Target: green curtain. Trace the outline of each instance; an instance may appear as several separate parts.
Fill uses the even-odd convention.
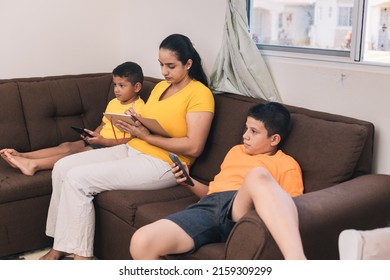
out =
[[[223,34],[223,42],[210,76],[210,88],[216,93],[224,91],[242,95],[260,98],[270,101],[276,101],[281,102],[281,98],[278,92],[267,66],[256,45],[250,35],[247,15],[246,0],[227,0],[227,4],[225,24]]]

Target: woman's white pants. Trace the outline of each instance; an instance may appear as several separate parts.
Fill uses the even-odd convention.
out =
[[[49,208],[46,229],[46,234],[54,238],[53,248],[59,251],[76,254],[80,256],[93,257],[93,248],[95,225],[95,213],[93,203],[94,196],[101,192],[111,190],[152,190],[165,188],[176,185],[175,178],[170,170],[171,168],[168,163],[156,158],[144,154],[124,144],[108,148],[97,149],[68,156],[58,161],[53,168],[52,177],[53,190]],[[130,244],[122,244],[127,247]]]

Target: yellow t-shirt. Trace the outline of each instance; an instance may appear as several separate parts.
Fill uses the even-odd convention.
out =
[[[209,185],[209,190],[208,194],[219,192],[236,190],[240,189],[248,172],[255,167],[263,167],[268,170],[281,187],[292,196],[297,196],[303,194],[303,182],[301,168],[295,159],[279,150],[273,155],[266,155],[262,154],[256,155],[250,155],[246,153],[243,145],[236,145],[227,154],[221,166],[221,170],[219,174],[215,176],[214,180]]]
[[[128,109],[133,107],[136,112],[138,113],[144,105],[144,101],[140,98],[139,98],[135,101],[129,104],[121,104],[121,103],[117,98],[113,98],[108,104],[105,111],[107,113],[115,113],[122,114]],[[104,124],[100,132],[100,135],[107,139],[115,139],[115,136],[113,130],[114,128],[117,138],[122,140],[123,136],[123,132],[122,132],[117,128],[115,126],[111,125],[110,121],[103,115],[102,121]],[[126,133],[124,138],[128,137],[130,136]]]
[[[187,134],[187,127],[186,116],[188,112],[214,112],[214,98],[212,93],[209,88],[204,85],[199,81],[193,80],[184,88],[180,91],[166,99],[160,101],[160,97],[170,85],[170,83],[163,81],[159,82],[153,89],[149,98],[145,105],[141,109],[140,114],[142,117],[156,119],[168,134],[172,137],[176,138],[185,137]],[[168,155],[168,151],[150,144],[138,138],[134,138],[128,142],[128,145],[140,151],[141,152],[160,159],[170,163],[172,163]],[[183,156],[179,155],[181,161],[186,162],[188,166],[192,163],[193,158]]]

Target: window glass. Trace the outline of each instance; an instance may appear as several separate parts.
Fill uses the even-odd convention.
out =
[[[349,57],[355,61],[360,61],[380,63],[390,63],[390,0],[262,0],[251,0],[249,13],[251,34],[253,39],[261,49],[268,49],[313,54],[320,54]]]
[[[368,0],[367,11],[364,45],[364,53],[363,60],[368,61],[390,63],[390,38],[389,34],[390,14],[390,1]]]
[[[323,49],[340,50],[349,50],[351,41],[353,12],[354,0],[252,0],[251,29],[253,39],[259,44]]]

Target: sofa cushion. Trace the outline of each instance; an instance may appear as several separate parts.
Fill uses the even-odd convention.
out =
[[[145,76],[141,90],[139,94],[142,99],[146,102],[148,99],[151,93],[151,92],[157,83],[161,81],[161,79]]]
[[[292,113],[292,130],[283,148],[284,151],[294,157],[299,163],[302,169],[305,188],[305,192],[313,191],[325,188],[347,180],[352,177],[353,173],[363,149],[368,133],[367,127],[362,125],[324,120],[297,113]]]
[[[202,182],[206,183],[214,179],[214,177],[220,170],[220,166],[230,148],[242,142],[242,138],[245,128],[246,120],[249,108],[262,101],[261,100],[232,94],[219,94],[214,96],[215,100],[215,113],[211,129],[203,152],[197,159],[191,168],[190,172],[193,177]]]
[[[3,105],[5,106],[1,106],[0,115],[0,149],[5,148],[11,147],[21,151],[25,151],[29,150],[30,145],[28,141],[27,131],[25,126],[24,115],[17,84],[14,82],[10,82],[8,83],[0,84],[0,99]]]
[[[134,227],[135,221],[135,216],[138,215],[139,208],[143,205],[159,202],[166,203],[166,207],[171,204],[175,204],[177,200],[187,197],[194,197],[193,192],[180,185],[170,188],[150,191],[128,190],[116,190],[103,192],[97,195],[94,201],[97,206],[104,209],[109,212],[113,213],[121,219]]]
[[[100,77],[65,78],[56,80],[28,81],[22,81],[18,83],[24,112],[29,117],[25,120],[29,136],[30,144],[32,150],[55,146],[63,142],[79,140],[79,136],[70,129],[70,126],[86,127],[94,130],[101,122],[102,114],[107,103],[107,97],[111,87],[112,78],[110,74]]]
[[[346,117],[285,105],[291,113],[293,126],[291,133],[283,148],[286,153],[291,155],[298,161],[302,168],[305,188],[305,192],[315,191],[344,181],[356,175],[356,169],[359,164],[366,142],[371,140],[373,131],[370,131],[371,124]],[[216,105],[215,114],[211,130],[204,151],[191,168],[191,176],[205,183],[210,182],[219,171],[220,165],[229,149],[242,141],[242,134],[245,128],[245,121],[249,108],[256,104],[265,102],[264,100],[229,94],[215,94]],[[372,153],[366,157],[369,167]],[[359,175],[369,172],[365,167]]]
[[[171,214],[176,213],[185,209],[189,205],[195,203],[200,200],[196,196],[192,195],[190,196],[178,199],[173,202],[172,201],[168,202],[157,202],[140,205],[138,208],[134,226],[138,228],[151,223],[158,220],[166,217]]]
[[[30,198],[34,198],[42,196],[50,195],[52,191],[51,180],[51,171],[42,171],[38,172],[35,176],[28,176],[24,175],[17,169],[13,168],[2,159],[0,157],[0,203],[2,204],[11,202],[18,201],[26,200]]]

